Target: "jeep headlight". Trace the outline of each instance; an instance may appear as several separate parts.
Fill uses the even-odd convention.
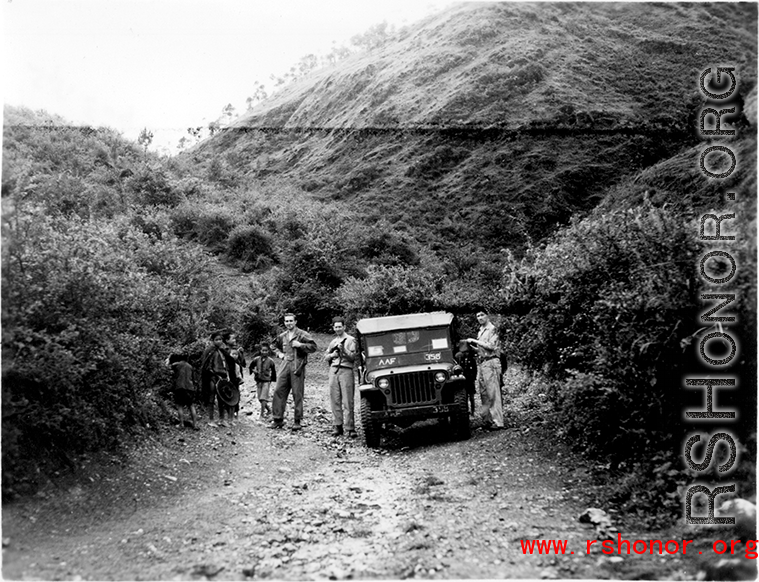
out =
[[[389,386],[389,380],[386,378],[382,378],[377,381],[377,384],[378,388],[383,389],[387,389]]]
[[[434,379],[436,383],[443,383],[446,381],[447,377],[446,373],[442,371],[439,371],[435,373]]]

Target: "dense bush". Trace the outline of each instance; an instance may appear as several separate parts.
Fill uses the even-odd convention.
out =
[[[336,302],[347,317],[354,321],[363,317],[370,317],[430,311],[440,308],[436,298],[444,279],[429,270],[409,267],[373,265],[367,268],[367,276],[363,278],[351,277],[336,291]]]
[[[171,207],[176,206],[182,202],[183,198],[182,193],[173,187],[168,177],[163,171],[145,168],[128,179],[126,183],[127,190],[132,193],[133,197],[139,204],[150,206],[167,206]]]
[[[230,232],[227,242],[227,256],[237,262],[244,271],[266,268],[272,264],[274,255],[271,236],[256,225],[242,225],[236,227]]]
[[[342,275],[339,265],[331,261],[324,251],[305,241],[302,245],[293,245],[282,256],[282,269],[279,275],[274,281],[275,296],[278,298],[276,311],[281,312],[291,311],[299,315],[299,322],[310,327],[327,328],[331,317],[335,311],[331,301],[335,291],[342,281]]]
[[[148,236],[124,220],[98,223],[37,215],[13,216],[5,223],[3,255],[3,483],[11,486],[21,463],[45,457],[44,450],[55,456],[114,445],[131,426],[151,423],[158,410],[152,398],[153,389],[169,380],[163,362],[169,349],[194,340],[207,330],[208,320],[205,316],[212,283],[204,254],[167,237]]]
[[[620,447],[620,442],[633,440],[631,431],[660,442],[675,430],[680,415],[679,386],[688,360],[681,341],[695,331],[697,312],[696,290],[697,228],[667,211],[648,206],[626,211],[613,212],[577,221],[555,235],[544,248],[531,250],[521,261],[509,257],[505,267],[503,299],[507,316],[502,331],[509,354],[532,370],[539,370],[562,386],[552,394],[561,415],[561,423],[579,448],[596,454],[623,450],[632,455],[644,452],[647,444],[638,440],[634,446]]]
[[[418,265],[420,261],[418,256],[412,245],[405,239],[392,231],[388,225],[378,225],[377,230],[368,232],[359,243],[359,250],[362,257],[374,263],[388,265]]]
[[[240,340],[245,349],[251,352],[257,352],[259,348],[259,344],[263,342],[268,344],[272,342],[278,332],[278,320],[277,315],[266,311],[260,303],[251,305],[246,311],[242,320],[242,331]]]
[[[235,216],[233,212],[225,207],[207,203],[184,203],[171,210],[171,219],[174,231],[177,236],[198,242],[205,245],[213,252],[219,254],[226,250],[229,235],[238,223],[239,218]]]
[[[59,214],[65,216],[78,216],[86,219],[90,213],[90,201],[87,197],[84,181],[79,177],[66,174],[54,176],[48,176],[32,183],[35,197],[44,202],[46,214]]]

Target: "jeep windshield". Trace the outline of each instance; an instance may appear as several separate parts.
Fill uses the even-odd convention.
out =
[[[438,328],[402,330],[364,336],[364,353],[367,370],[371,371],[382,368],[453,361],[451,342],[447,326]]]

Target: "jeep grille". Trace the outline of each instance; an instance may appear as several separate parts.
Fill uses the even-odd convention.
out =
[[[430,371],[423,371],[389,376],[391,392],[391,404],[400,405],[429,403],[437,401],[437,392],[435,389],[434,372]]]

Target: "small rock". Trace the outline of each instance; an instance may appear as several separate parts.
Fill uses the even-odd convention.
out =
[[[740,537],[740,539],[747,539],[754,538],[756,534],[756,508],[754,504],[744,499],[737,498],[726,501],[719,507],[720,516],[731,516],[735,517],[735,531]]]
[[[613,556],[608,558],[608,562],[613,563],[620,563],[624,561],[624,558],[620,556]]]
[[[596,508],[590,508],[585,510],[578,518],[581,523],[588,523],[597,524],[601,523],[606,520],[610,520],[608,514],[604,511],[600,509]]]
[[[543,570],[542,570],[540,575],[541,579],[558,579],[559,577],[559,573],[553,568],[547,568]]]
[[[595,529],[597,539],[613,539],[611,532],[616,530],[612,527],[611,517],[604,511],[597,508],[590,508],[583,512],[578,518],[581,523],[591,523]]]
[[[6,537],[2,538],[2,547],[4,548],[9,546],[11,542],[11,538],[9,537]]]
[[[706,569],[698,573],[698,580],[720,580],[724,581],[741,580],[755,580],[757,575],[757,569],[756,564],[751,561],[740,558],[724,558],[719,560],[716,564],[707,566]]]
[[[204,576],[208,578],[214,577],[224,570],[225,566],[218,566],[211,564],[199,564],[194,566],[192,574],[198,576]]]
[[[256,569],[258,564],[255,564],[248,568],[244,568],[242,571],[242,574],[247,577],[254,577],[255,575]]]

